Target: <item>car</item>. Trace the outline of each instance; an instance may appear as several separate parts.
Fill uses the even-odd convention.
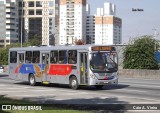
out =
[[[4,72],[4,67],[1,63],[0,66],[0,73]]]

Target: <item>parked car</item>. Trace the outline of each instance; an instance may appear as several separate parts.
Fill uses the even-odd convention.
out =
[[[0,66],[0,73],[4,72],[4,67],[1,63]]]

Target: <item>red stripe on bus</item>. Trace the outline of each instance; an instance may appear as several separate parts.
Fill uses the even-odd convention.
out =
[[[69,75],[72,71],[72,70],[71,66],[73,65],[64,65],[66,64],[62,65],[64,64],[60,65],[58,65],[52,64],[54,65],[50,65],[49,73],[47,74],[52,75],[60,75],[65,76]]]
[[[20,66],[17,66],[14,73],[19,73],[19,69],[20,69],[22,65],[18,65]]]
[[[103,78],[103,80],[107,80],[108,78],[108,76],[107,76]]]

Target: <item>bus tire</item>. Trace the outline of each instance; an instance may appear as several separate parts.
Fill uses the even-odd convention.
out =
[[[79,87],[77,78],[74,76],[73,75],[70,79],[69,84],[72,89],[77,90],[78,88]]]
[[[36,84],[36,82],[34,74],[30,74],[29,77],[29,83],[31,86],[35,86]]]
[[[102,89],[103,85],[95,85],[96,89]]]

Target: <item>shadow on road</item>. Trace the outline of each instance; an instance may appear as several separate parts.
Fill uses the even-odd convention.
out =
[[[105,99],[99,98],[92,98],[92,97],[88,99],[81,98],[79,99],[71,99],[61,100],[57,100],[53,99],[56,97],[48,96],[41,96],[39,97],[35,97],[23,98],[23,100],[30,100],[38,103],[39,104],[43,104],[45,106],[49,107],[49,109],[54,109],[55,106],[57,110],[61,109],[66,110],[72,110],[70,109],[77,110],[87,110],[91,112],[104,113],[125,113],[126,109],[127,110],[126,106],[128,103],[129,102],[121,101],[120,101],[116,98],[103,98]],[[65,93],[64,94],[65,96]]]
[[[42,109],[45,110],[74,110],[89,111],[90,113],[94,112],[95,113],[125,113],[127,110],[127,106],[125,105],[130,104],[127,102],[118,100],[118,98],[93,98],[91,97],[86,99],[82,98],[78,99],[74,99],[58,100],[55,99],[55,96],[38,96],[36,97],[26,97],[21,100],[23,102],[26,102],[27,106],[28,105],[27,101],[30,102],[34,102],[30,104],[36,106],[37,105],[42,106]],[[24,105],[24,103],[23,104],[18,102],[15,104],[15,102],[13,98],[12,100],[11,98],[10,103],[8,102],[4,102],[4,99],[3,101],[4,103],[1,102],[1,104],[14,104],[14,105],[18,104],[19,106],[20,104]],[[10,113],[7,111],[0,111],[2,113]],[[1,97],[5,95],[0,95],[0,98],[3,98]],[[65,92],[64,95],[65,97]],[[79,94],[74,94],[77,95]],[[7,101],[7,99],[5,100]]]
[[[9,77],[9,75],[5,74],[1,75],[3,74],[0,74],[0,77]]]
[[[129,103],[128,102],[122,101],[120,101],[116,98],[103,98],[105,99],[99,98],[92,98],[92,97],[88,99],[81,98],[79,99],[71,99],[57,100],[56,101],[55,96],[46,96],[28,97],[24,98],[20,100],[12,99],[7,98],[4,96],[6,95],[0,95],[0,99],[2,100],[0,103],[5,105],[9,104],[10,105],[16,105],[23,106],[27,105],[32,106],[42,106],[42,109],[45,110],[76,110],[85,111],[89,113],[124,113],[127,111],[127,107],[125,106]],[[4,111],[0,110],[0,113],[11,113],[11,111]],[[6,100],[6,102],[5,103],[5,98]],[[26,101],[26,105],[25,103]],[[38,113],[37,111],[36,113]],[[65,93],[64,94],[65,96]],[[18,103],[15,103],[16,102]]]
[[[101,89],[97,89],[93,86],[81,86],[80,85],[79,90],[89,90],[93,91],[102,90],[110,90],[121,89],[129,87],[131,85],[119,84],[117,85],[107,85],[105,86]],[[37,86],[48,87],[49,87],[53,88],[51,87],[55,88],[53,87],[58,88],[64,88],[69,89],[71,88],[67,85],[59,84],[51,84],[47,85],[39,83]],[[13,84],[25,85],[29,85],[29,83],[27,82],[18,82]]]

